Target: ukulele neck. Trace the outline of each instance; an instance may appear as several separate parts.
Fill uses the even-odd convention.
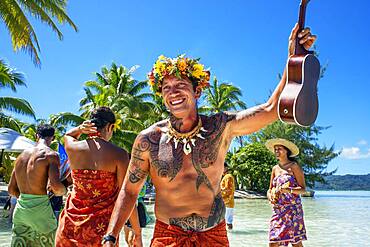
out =
[[[299,33],[303,30],[305,26],[305,22],[306,8],[309,1],[310,0],[301,0],[300,6],[298,23],[299,27],[298,33]],[[304,55],[311,54],[314,52],[308,51],[306,50],[303,45],[299,44],[299,40],[297,37],[296,42],[294,55]]]

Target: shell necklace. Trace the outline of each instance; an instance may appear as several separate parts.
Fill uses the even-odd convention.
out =
[[[185,133],[181,133],[174,129],[169,119],[168,122],[168,130],[164,132],[166,134],[168,138],[166,142],[167,143],[169,143],[172,139],[174,144],[175,149],[177,149],[179,142],[183,142],[183,152],[187,155],[191,153],[192,151],[192,146],[195,147],[196,138],[205,139],[202,135],[201,131],[202,132],[208,132],[202,126],[202,121],[200,117],[197,125],[194,129],[189,132]]]

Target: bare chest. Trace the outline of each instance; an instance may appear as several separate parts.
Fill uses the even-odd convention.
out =
[[[223,148],[223,129],[218,128],[202,134],[204,138],[196,138],[195,142],[190,144],[191,146],[191,152],[186,155],[185,148],[186,144],[181,142],[176,143],[164,132],[157,136],[155,143],[156,148],[151,149],[150,154],[151,174],[159,178],[165,179],[170,182],[174,180],[189,181],[194,181],[197,191],[202,184],[206,186],[213,191],[213,181],[217,180],[222,169],[225,155],[225,148]]]

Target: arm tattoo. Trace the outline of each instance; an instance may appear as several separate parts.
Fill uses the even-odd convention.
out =
[[[136,183],[143,179],[145,179],[148,173],[140,168],[144,163],[145,161],[142,157],[143,152],[147,151],[148,147],[147,143],[143,137],[142,141],[141,139],[138,144],[133,148],[132,153],[131,165],[133,169],[132,168],[129,172],[129,181],[132,183]]]
[[[241,120],[248,119],[265,110],[265,107],[262,105],[258,105],[260,106],[255,106],[248,109],[244,110],[240,112],[236,115],[236,120]]]
[[[147,175],[147,172],[144,171],[138,167],[134,167],[136,168],[132,171],[129,171],[129,179],[131,183],[136,183],[143,179],[145,179]]]
[[[215,226],[221,222],[224,219],[225,215],[225,206],[221,196],[221,192],[215,197],[209,216],[207,217],[203,217],[196,214],[191,214],[190,216],[177,218],[170,218],[169,221],[170,225],[175,225],[180,227],[186,231],[201,231],[211,227]]]

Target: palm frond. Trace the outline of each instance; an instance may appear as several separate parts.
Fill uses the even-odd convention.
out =
[[[28,20],[25,14],[19,5],[16,0],[2,0],[0,3],[0,16],[3,20],[5,25],[9,31],[12,41],[13,48],[16,52],[19,49],[25,50],[31,57],[36,65],[40,65],[40,59],[38,53],[40,50],[40,48],[38,40],[34,30],[31,24]]]
[[[30,104],[26,100],[19,98],[14,97],[10,97],[4,96],[6,97],[0,97],[0,109],[4,109],[10,111],[35,118],[35,113]]]
[[[50,121],[51,125],[55,126],[66,125],[70,125],[77,126],[81,124],[81,123],[86,120],[82,117],[73,113],[69,112],[62,112],[55,115],[51,116]]]
[[[36,18],[41,20],[41,21],[46,23],[47,25],[51,27],[51,28],[57,35],[60,40],[64,39],[63,38],[63,35],[54,22],[42,8],[33,0],[18,0],[21,5],[22,6],[30,13]]]
[[[12,91],[16,92],[16,86],[26,86],[25,82],[24,74],[20,72],[18,72],[14,69],[12,68],[2,60],[0,60],[0,88],[3,87],[7,87],[11,89]]]
[[[18,132],[21,132],[21,122],[18,120],[12,117],[0,112],[0,126],[12,129]]]

